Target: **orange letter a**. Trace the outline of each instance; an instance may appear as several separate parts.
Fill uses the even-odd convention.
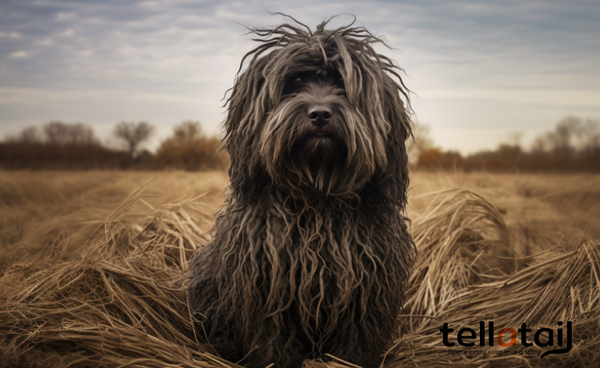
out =
[[[498,344],[504,347],[512,346],[516,346],[516,330],[509,328],[505,328],[500,331],[497,336],[497,340]],[[511,333],[511,338],[510,343],[504,343],[502,337],[504,333],[510,331]]]

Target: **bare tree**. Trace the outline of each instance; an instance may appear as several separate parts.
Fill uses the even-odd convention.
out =
[[[542,154],[547,153],[552,150],[552,137],[553,133],[552,132],[548,132],[535,138],[534,142],[532,144],[532,152],[534,152],[538,154]]]
[[[12,135],[5,138],[5,141],[10,142],[16,143],[33,144],[42,143],[42,135],[41,135],[38,127],[33,126],[31,127],[26,127],[19,133],[15,136]]]
[[[174,137],[179,138],[194,139],[200,137],[202,134],[202,128],[200,122],[192,121],[185,121],[180,124],[174,127]]]
[[[581,127],[580,132],[581,137],[580,142],[580,148],[581,152],[591,160],[600,160],[600,119],[591,119],[589,117]]]
[[[43,126],[43,129],[46,140],[47,143],[55,145],[63,145],[67,143],[68,138],[68,132],[67,134],[68,129],[67,125],[61,122],[57,121],[52,121]]]
[[[508,133],[505,141],[506,145],[521,148],[521,144],[524,133],[520,131],[513,131]]]
[[[572,154],[575,148],[574,145],[574,140],[580,135],[582,120],[580,117],[568,116],[559,121],[556,127],[554,137],[554,152],[562,154]]]
[[[415,164],[422,152],[434,148],[434,143],[432,138],[431,138],[429,126],[416,123],[413,127],[412,132],[413,137],[407,141],[407,153],[410,163]]]
[[[68,145],[72,144],[77,145],[89,145],[96,144],[97,142],[92,128],[80,123],[73,124],[69,124],[58,121],[53,121],[43,126],[44,136],[45,134],[45,140],[48,144],[57,145]]]
[[[141,144],[148,140],[154,133],[155,128],[146,122],[121,122],[114,128],[113,134],[115,137],[125,142],[128,148],[129,153],[133,157],[135,156],[137,151]]]

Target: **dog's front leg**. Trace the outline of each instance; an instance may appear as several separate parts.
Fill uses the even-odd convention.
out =
[[[322,354],[329,354],[343,360],[360,366],[366,368],[379,368],[383,359],[383,355],[387,350],[396,333],[396,322],[395,315],[390,316],[372,311],[367,311],[366,315],[355,316],[340,322],[336,331],[335,337],[325,345]]]
[[[240,361],[244,356],[239,340],[239,333],[236,332],[233,322],[228,322],[226,317],[222,315],[222,311],[219,309],[220,301],[217,283],[211,279],[196,279],[189,289],[188,294],[190,305],[194,307],[193,313],[194,321],[194,327],[199,341],[211,345],[218,354],[223,358],[234,363]]]

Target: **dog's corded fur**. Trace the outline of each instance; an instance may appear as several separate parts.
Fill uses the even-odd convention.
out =
[[[251,30],[261,44],[244,57],[248,67],[237,78],[229,99],[224,146],[231,158],[229,194],[224,205],[217,214],[212,243],[195,254],[190,275],[189,302],[196,318],[198,335],[213,346],[226,359],[251,367],[300,367],[302,360],[330,354],[365,367],[377,367],[397,330],[396,319],[403,302],[403,292],[415,254],[414,246],[401,213],[405,209],[408,178],[405,142],[410,133],[407,91],[392,61],[374,50],[373,44],[384,42],[361,27],[347,26],[327,31],[325,21],[313,32],[300,22],[275,28]]]

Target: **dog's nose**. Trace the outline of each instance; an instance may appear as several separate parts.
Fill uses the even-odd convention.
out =
[[[309,108],[308,112],[309,118],[313,124],[319,127],[322,127],[329,123],[329,119],[332,117],[332,113],[331,108],[325,105],[314,105]]]

